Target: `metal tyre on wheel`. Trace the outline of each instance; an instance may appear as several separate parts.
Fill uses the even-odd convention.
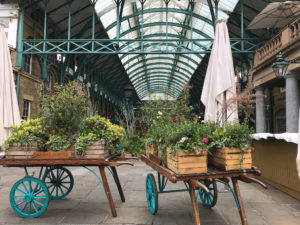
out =
[[[203,181],[199,181],[202,183],[209,189],[209,194],[207,194],[204,190],[200,188],[198,191],[196,198],[198,201],[198,196],[199,196],[202,202],[202,203],[205,207],[210,208],[214,207],[216,205],[217,201],[218,194],[216,181],[213,179],[211,184],[208,184]]]
[[[146,180],[146,195],[147,199],[148,207],[151,213],[154,215],[157,213],[158,207],[158,195],[156,183],[155,179],[153,175],[154,174],[148,174]]]
[[[10,195],[10,202],[13,209],[16,213],[22,217],[27,218],[34,218],[40,216],[47,208],[49,203],[50,197],[48,190],[45,184],[41,180],[31,177],[25,177],[14,184],[11,190]]]
[[[70,171],[67,169],[63,167],[52,167],[49,169],[47,169],[43,177],[43,180],[48,188],[48,189],[50,193],[51,199],[57,200],[65,198],[71,191],[73,187],[74,181],[73,177]]]

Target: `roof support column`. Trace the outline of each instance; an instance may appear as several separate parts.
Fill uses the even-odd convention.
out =
[[[18,35],[17,54],[17,58],[16,67],[20,68],[19,69],[17,75],[16,89],[16,93],[18,101],[19,101],[20,85],[20,74],[23,64],[23,41],[22,43],[23,38],[23,34],[24,18],[24,0],[21,0],[20,3],[19,19],[18,24]]]

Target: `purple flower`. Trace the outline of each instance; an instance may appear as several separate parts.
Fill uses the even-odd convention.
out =
[[[77,129],[76,134],[80,134],[80,130],[78,130]]]
[[[72,138],[73,141],[76,141],[76,138]]]
[[[71,132],[70,134],[69,132],[68,137],[72,137],[73,136]]]

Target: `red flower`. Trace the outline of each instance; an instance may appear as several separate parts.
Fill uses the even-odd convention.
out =
[[[177,118],[175,116],[173,119],[173,123],[177,123]]]
[[[48,142],[49,141],[52,139],[48,138]]]
[[[49,133],[54,134],[54,131],[53,130]]]
[[[149,135],[149,133],[146,133],[147,138]]]

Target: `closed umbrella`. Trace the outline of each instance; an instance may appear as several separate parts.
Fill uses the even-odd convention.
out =
[[[281,28],[287,25],[290,21],[294,19],[299,15],[300,15],[300,1],[286,1],[284,2],[276,2],[268,4],[252,21],[248,26],[247,28],[250,29],[276,28]]]
[[[237,109],[236,103],[232,103],[224,108],[227,100],[236,98],[236,89],[232,55],[229,35],[227,25],[225,20],[220,20],[216,22],[216,28],[215,37],[210,57],[206,74],[203,88],[201,96],[201,100],[205,106],[205,116],[204,120],[209,121],[221,122],[222,124],[225,120],[229,121],[233,121],[238,118]]]
[[[296,165],[297,165],[299,180],[300,178],[300,112],[299,114],[299,119],[298,134],[298,151],[296,161]]]
[[[2,146],[6,138],[9,134],[11,129],[10,130],[10,125],[18,125],[21,123],[20,118],[20,114],[17,99],[15,88],[11,61],[9,49],[4,30],[4,26],[0,23],[0,83],[0,147]]]

